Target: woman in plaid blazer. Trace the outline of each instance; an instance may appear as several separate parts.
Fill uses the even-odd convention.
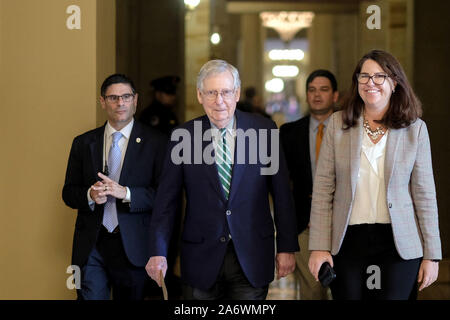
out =
[[[438,223],[438,216],[429,137],[425,122],[420,119],[422,112],[421,103],[415,95],[399,62],[389,53],[379,50],[373,50],[362,57],[353,74],[352,85],[343,110],[332,115],[322,144],[314,182],[310,225],[310,270],[317,281],[320,268],[324,262],[329,262],[336,272],[336,278],[331,285],[333,299],[408,299],[419,281],[421,290],[435,281],[438,275],[438,262],[442,257]]]

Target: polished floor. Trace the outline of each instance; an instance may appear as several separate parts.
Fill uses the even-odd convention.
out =
[[[267,300],[296,300],[299,298],[297,294],[298,290],[297,289],[298,285],[293,274],[291,274],[286,277],[279,280],[275,280],[270,284],[268,293]]]
[[[440,263],[439,276],[437,281],[429,287],[418,293],[418,300],[450,300],[450,259],[445,259]],[[267,298],[269,300],[296,300],[300,298],[300,293],[301,291],[297,282],[293,274],[291,274],[286,277],[279,280],[274,280],[269,287],[269,290]]]

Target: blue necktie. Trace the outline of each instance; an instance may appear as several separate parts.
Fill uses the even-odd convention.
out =
[[[109,152],[108,160],[109,178],[117,182],[119,181],[120,175],[121,151],[118,144],[119,141],[122,137],[122,133],[116,131],[113,135],[113,140]],[[116,198],[112,196],[108,196],[107,202],[105,204],[104,209],[103,224],[110,233],[117,227],[118,223],[116,204]]]

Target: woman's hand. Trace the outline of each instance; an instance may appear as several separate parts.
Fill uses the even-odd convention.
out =
[[[312,251],[310,257],[308,265],[311,273],[317,282],[318,281],[318,275],[320,268],[324,262],[329,262],[332,268],[334,266],[332,257],[329,251]]]
[[[419,290],[420,291],[429,286],[434,282],[437,280],[439,268],[439,263],[437,262],[433,262],[432,260],[424,259],[421,263],[418,275],[418,283],[421,283],[421,287],[420,285]]]

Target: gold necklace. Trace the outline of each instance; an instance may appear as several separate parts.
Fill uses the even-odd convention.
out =
[[[369,121],[365,119],[364,118],[363,126],[366,132],[370,138],[374,141],[378,139],[378,136],[380,136],[384,135],[385,131],[384,129],[385,129],[382,125],[373,130],[370,128]]]

